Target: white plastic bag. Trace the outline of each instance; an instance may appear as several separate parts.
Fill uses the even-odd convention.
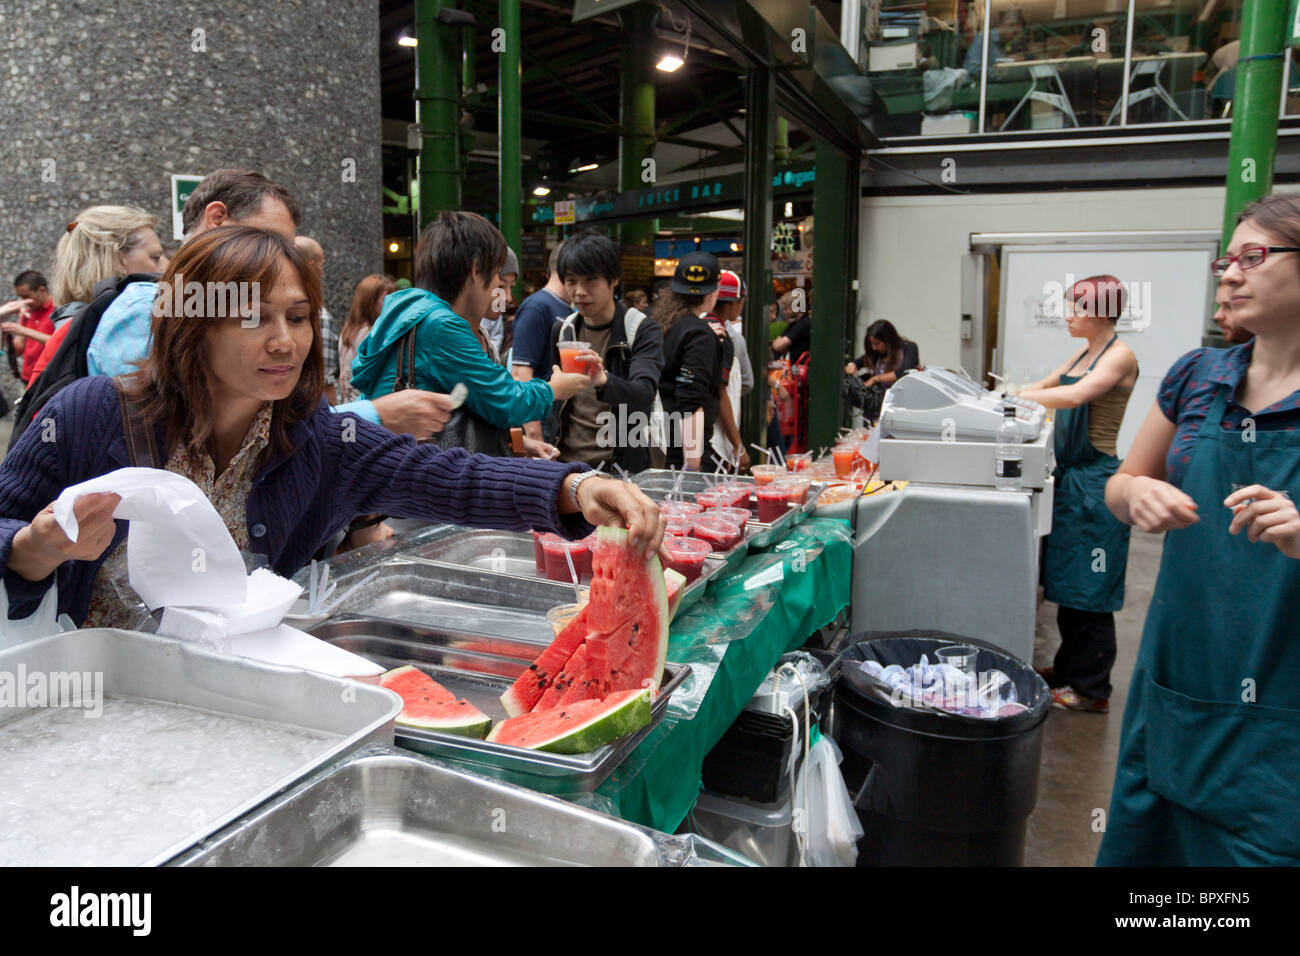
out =
[[[796,774],[794,801],[795,810],[803,817],[803,839],[806,843],[804,865],[822,867],[855,866],[857,843],[865,834],[853,806],[852,800],[839,768],[842,755],[832,739],[822,736],[811,748],[806,759],[806,775],[802,770]]]
[[[0,650],[11,648],[35,639],[70,630],[75,630],[76,626],[66,614],[57,614],[58,600],[57,585],[52,585],[45,594],[35,612],[26,618],[15,620],[9,620],[7,590],[0,579]]]

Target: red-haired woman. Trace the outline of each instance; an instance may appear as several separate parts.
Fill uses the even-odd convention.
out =
[[[74,504],[80,535],[71,542],[53,519],[51,504],[63,488],[131,464],[124,421],[133,415],[145,425],[144,444],[157,448],[156,464],[191,479],[208,495],[238,545],[282,576],[291,576],[356,515],[372,512],[505,529],[553,529],[572,537],[589,534],[592,524],[625,523],[634,542],[647,553],[658,546],[664,529],[656,506],[632,485],[602,478],[582,465],[491,458],[425,445],[350,415],[333,414],[323,399],[323,362],[319,329],[321,285],[291,241],[245,225],[207,231],[182,245],[161,281],[152,326],[152,351],[139,371],[122,381],[125,413],[117,382],[102,376],[83,379],[60,391],[42,411],[41,427],[27,430],[0,466],[0,559],[12,618],[27,617],[57,578],[59,609],[79,624],[121,623],[124,606],[105,563],[119,560],[128,525],[112,518],[117,495],[84,495]],[[197,281],[206,290],[254,290],[248,315],[226,295],[221,314],[193,316],[189,292]],[[183,300],[187,308],[173,315],[173,304]]]
[[[1079,280],[1067,293],[1065,305],[1069,335],[1087,340],[1087,346],[1051,374],[1020,394],[1057,411],[1055,422],[1055,492],[1052,530],[1047,540],[1044,567],[1044,597],[1058,604],[1058,624],[1061,640],[1053,665],[1042,674],[1053,688],[1054,706],[1097,713],[1109,712],[1110,674],[1117,652],[1113,613],[1122,607],[1130,528],[1115,519],[1105,506],[1105,485],[1119,466],[1116,443],[1127,404],[1139,374],[1136,356],[1114,331],[1124,307],[1125,290],[1117,278],[1106,275]]]
[[[338,379],[340,390],[339,403],[349,403],[360,397],[360,393],[351,386],[352,363],[361,345],[380,313],[385,296],[397,290],[395,281],[387,275],[372,274],[363,278],[356,287],[350,309],[339,335],[339,360]]]

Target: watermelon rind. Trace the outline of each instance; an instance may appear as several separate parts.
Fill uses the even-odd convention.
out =
[[[647,689],[620,692],[602,701],[606,706],[588,719],[576,725],[564,725],[561,718],[562,709],[536,712],[511,719],[497,725],[488,736],[488,741],[523,746],[527,749],[570,755],[587,753],[648,725],[652,715],[652,693]],[[522,729],[534,729],[539,726],[544,727],[552,723],[557,725],[553,733],[545,733],[539,738],[525,745],[513,742],[510,738]]]
[[[686,584],[686,577],[672,568],[663,570],[665,589],[669,602],[669,623],[674,619],[680,607]]]
[[[401,726],[418,729],[423,729],[481,739],[485,737],[492,725],[492,719],[466,701],[457,701],[454,695],[411,664],[388,671],[381,676],[380,686],[395,692],[403,699],[403,709],[394,722]],[[432,684],[437,691],[446,695],[448,702],[410,700],[393,686],[400,684],[403,679],[412,676],[422,678]],[[442,717],[412,712],[424,704],[436,706],[440,703],[455,703],[461,708],[461,713]]]

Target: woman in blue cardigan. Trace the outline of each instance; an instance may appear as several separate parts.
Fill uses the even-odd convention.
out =
[[[153,349],[138,372],[121,380],[90,377],[66,387],[48,403],[0,466],[0,561],[12,619],[30,615],[50,586],[58,582],[59,608],[79,624],[119,624],[120,601],[115,602],[113,562],[122,563],[127,524],[112,518],[117,495],[83,495],[74,506],[80,532],[72,543],[53,519],[52,502],[64,488],[130,464],[119,390],[152,432],[159,465],[187,476],[207,492],[238,544],[282,576],[290,576],[355,515],[376,511],[427,520],[512,530],[549,529],[574,537],[589,533],[593,524],[623,524],[646,555],[658,547],[664,528],[656,506],[633,485],[601,478],[583,466],[485,457],[419,443],[348,414],[333,414],[324,400],[319,320],[321,292],[318,280],[291,242],[264,230],[235,225],[210,231],[184,244],[161,281],[152,326]],[[241,314],[237,297],[202,293],[251,288],[253,309]]]

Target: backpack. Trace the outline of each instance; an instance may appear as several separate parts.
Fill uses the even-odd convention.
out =
[[[7,450],[11,450],[37,414],[55,394],[72,382],[89,375],[87,353],[103,314],[121,292],[132,282],[157,282],[157,273],[128,275],[117,279],[113,285],[99,295],[73,318],[67,335],[46,368],[30,385],[16,404],[17,415]]]

